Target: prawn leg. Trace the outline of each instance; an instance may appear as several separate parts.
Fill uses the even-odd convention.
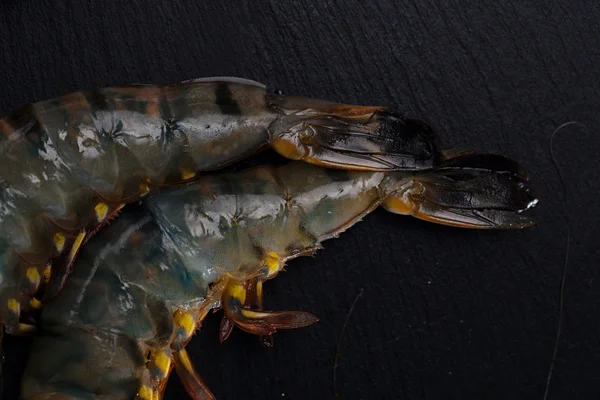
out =
[[[149,352],[148,359],[138,393],[136,398],[142,400],[155,400],[162,399],[170,374],[174,368],[177,370],[184,386],[189,393],[192,390],[198,391],[198,387],[203,387],[210,393],[194,369],[190,362],[185,363],[183,360],[189,360],[185,349],[185,345],[192,337],[197,325],[207,314],[197,317],[195,312],[187,312],[183,310],[178,310],[173,314],[174,330],[174,340],[171,344],[171,348],[162,348],[154,349]],[[209,399],[212,397],[195,397],[191,396],[195,399]],[[190,386],[190,381],[196,384]]]
[[[41,303],[36,299],[32,297],[28,304],[22,300],[31,297],[27,294],[36,292],[42,283],[44,272],[40,273],[40,267],[32,266],[27,267],[23,261],[20,260],[21,268],[26,270],[20,286],[21,296],[17,296],[15,291],[14,295],[5,300],[6,313],[4,323],[7,334],[14,335],[21,335],[29,333],[33,330],[33,326],[22,322],[21,316],[23,309],[38,307]]]
[[[186,390],[193,400],[215,400],[215,397],[196,371],[192,363],[186,350],[182,349],[175,352],[174,359],[175,368],[179,377],[181,380]]]
[[[212,302],[206,302],[197,310],[177,309],[173,315],[174,333],[169,350],[161,349],[151,351],[146,373],[138,394],[138,399],[151,400],[162,398],[170,374],[174,368],[188,394],[195,400],[215,400],[214,396],[194,367],[185,348],[208,314],[213,307]],[[219,293],[221,285],[217,285],[215,291]]]
[[[250,281],[248,287],[247,298],[245,303],[245,307],[261,311],[263,310],[263,285],[265,278],[261,276],[257,276]],[[274,343],[273,334],[268,336],[259,336],[260,341],[264,346],[269,347],[273,347]],[[229,321],[225,316],[222,321]],[[230,329],[233,329],[233,324],[230,323]]]
[[[244,307],[257,310],[263,310],[263,277],[257,276],[248,282],[247,288],[245,294],[245,298]],[[233,322],[224,315],[221,322],[220,331],[220,342],[222,343],[229,337],[233,330],[234,326]],[[272,343],[272,336],[262,336],[260,338],[262,343],[268,343],[266,338],[270,338]]]
[[[180,350],[166,350],[162,349],[151,352],[144,376],[136,398],[143,400],[154,400],[162,399],[170,373],[175,369],[181,381],[191,398],[195,400],[216,400],[208,387],[196,371],[192,363],[186,350],[183,346]]]
[[[294,329],[312,325],[318,321],[317,317],[307,312],[299,311],[265,311],[258,308],[250,308],[245,306],[248,299],[248,294],[253,292],[257,293],[256,286],[260,280],[251,279],[245,282],[235,281],[229,283],[223,294],[222,301],[222,306],[224,310],[226,319],[239,328],[249,333],[261,336],[270,336],[279,329]],[[221,328],[221,342],[225,341],[231,330],[225,331]],[[262,300],[255,299],[254,303],[261,303]],[[255,285],[255,289],[250,287]]]
[[[31,324],[21,323],[9,325],[5,327],[7,334],[14,336],[26,336],[30,335],[35,332],[36,326]]]
[[[267,280],[274,278],[283,267],[284,263],[282,258],[274,252],[267,252],[263,267],[259,269],[258,275],[244,282],[233,280],[229,282],[223,293],[222,302],[224,313],[220,329],[220,339],[221,343],[227,339],[235,326],[249,333],[258,335],[263,345],[273,346],[273,334],[278,329],[293,329],[308,326],[317,322],[318,318],[312,314],[300,311],[263,311],[263,283]]]

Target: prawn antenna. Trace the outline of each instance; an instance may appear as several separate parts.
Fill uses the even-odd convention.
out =
[[[553,148],[554,139],[558,132],[565,127],[573,125],[579,125],[587,130],[587,127],[582,123],[575,121],[571,121],[563,124],[555,129],[550,138],[549,148],[552,162],[559,176],[563,194],[562,210],[566,220],[567,230],[565,249],[565,258],[563,267],[559,292],[559,311],[557,323],[555,340],[552,358],[548,371],[543,400],[547,400],[554,368],[556,362],[560,340],[562,332],[562,328],[564,317],[564,304],[566,276],[568,265],[570,249],[570,244],[572,231],[571,224],[568,212],[568,200],[566,186],[562,171],[556,159]]]
[[[356,296],[347,314],[338,338],[338,340],[335,351],[333,370],[332,385],[334,397],[338,398],[337,385],[336,387],[337,379],[337,372],[338,362],[341,344],[342,338],[350,318],[359,299],[364,293],[364,288],[361,288],[359,292]]]

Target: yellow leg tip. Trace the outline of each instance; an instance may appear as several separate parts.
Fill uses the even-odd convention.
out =
[[[20,312],[20,304],[17,299],[13,298],[12,298],[7,301],[8,308],[9,310],[16,314],[19,314]]]
[[[187,337],[191,336],[195,328],[195,321],[192,315],[178,310],[177,311],[174,316],[174,321],[179,327],[183,328]]]
[[[96,218],[98,222],[103,222],[108,214],[109,208],[109,207],[106,203],[102,202],[99,202],[94,208],[96,214]]]
[[[18,334],[23,335],[25,335],[35,331],[36,329],[36,327],[32,325],[21,323],[19,323],[17,328]]]
[[[39,273],[36,267],[29,267],[26,272],[26,276],[30,283],[36,287],[39,285],[40,279],[41,278]]]
[[[30,306],[34,309],[40,309],[42,307],[42,303],[38,299],[34,298],[30,301]]]
[[[79,250],[86,236],[87,232],[83,231],[77,235],[77,236],[75,240],[71,249],[69,257],[69,261],[72,261]]]
[[[256,296],[262,303],[263,293],[263,283],[262,281],[258,281],[256,284]]]
[[[65,243],[65,234],[62,232],[56,232],[54,235],[54,243],[56,248],[60,253],[64,249]]]
[[[228,294],[232,297],[237,300],[242,304],[244,304],[246,299],[246,290],[243,285],[236,283],[234,283],[229,286],[227,290]]]
[[[144,400],[154,400],[159,398],[158,393],[156,390],[146,385],[142,385],[139,390],[138,393],[138,398]]]
[[[143,183],[139,185],[140,196],[142,197],[146,196],[150,191],[150,188],[148,184],[147,183]]]
[[[183,349],[176,353],[176,357],[179,359],[179,363],[188,371],[193,371],[194,369],[193,365],[186,350],[184,349]]]
[[[51,277],[51,274],[52,268],[51,264],[47,264],[44,269],[43,272],[43,277],[45,282],[48,283]]]
[[[196,172],[191,170],[183,169],[181,171],[181,175],[184,180],[189,180],[195,177],[196,176]]]
[[[170,370],[171,364],[171,359],[169,355],[162,351],[158,351],[160,352],[155,353],[153,359],[153,361],[155,365],[160,371],[163,377],[167,376]]]
[[[281,268],[282,265],[281,258],[278,254],[272,251],[269,251],[265,260],[265,265],[267,266],[268,270],[268,277],[266,278],[270,278],[274,276],[278,273]]]

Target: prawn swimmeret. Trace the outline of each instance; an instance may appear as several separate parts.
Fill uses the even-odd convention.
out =
[[[497,155],[461,153],[444,159],[433,168],[395,171],[356,171],[327,168],[295,161],[279,167],[263,166],[237,172],[207,174],[190,183],[151,194],[139,205],[125,208],[115,222],[103,229],[83,247],[61,291],[42,311],[39,323],[45,328],[36,336],[22,384],[22,394],[25,399],[160,399],[173,367],[193,399],[210,399],[214,397],[195,370],[185,350],[186,345],[211,309],[220,308],[224,311],[220,332],[221,340],[225,340],[235,326],[254,335],[269,336],[279,329],[299,328],[315,323],[318,319],[310,313],[297,311],[268,311],[263,309],[263,282],[274,277],[290,259],[316,252],[323,241],[337,236],[380,206],[393,213],[412,216],[428,221],[465,228],[492,229],[518,229],[532,225],[532,220],[525,211],[537,203],[529,189],[527,177],[516,162]]]
[[[199,172],[215,170],[238,161],[268,146],[288,158],[329,167],[370,171],[409,170],[425,170],[437,166],[443,159],[436,136],[425,123],[393,114],[380,107],[354,106],[300,97],[286,96],[277,91],[268,91],[262,84],[238,78],[211,78],[184,82],[168,86],[134,85],[79,92],[21,107],[0,120],[0,323],[8,333],[17,334],[32,331],[35,321],[28,317],[59,292],[82,245],[126,204],[135,202],[160,186],[178,184],[195,179]]]

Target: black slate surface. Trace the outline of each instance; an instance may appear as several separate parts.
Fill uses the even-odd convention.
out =
[[[424,119],[438,131],[448,147],[469,147],[501,153],[520,160],[531,175],[540,198],[536,212],[541,223],[523,232],[475,232],[438,226],[377,211],[312,257],[291,262],[287,272],[265,285],[267,307],[307,310],[322,317],[317,326],[276,334],[274,349],[263,349],[256,339],[238,331],[223,345],[218,345],[218,316],[212,316],[189,347],[198,369],[219,399],[331,399],[334,350],[347,313],[357,294],[364,289],[342,337],[336,386],[340,399],[542,399],[555,340],[560,281],[566,245],[566,205],[573,229],[570,258],[566,277],[564,327],[547,399],[596,398],[600,388],[600,339],[597,312],[600,303],[598,178],[600,83],[600,2],[588,1],[342,0],[300,1],[126,1],[4,0],[0,5],[0,111],[79,89],[135,82],[168,83],[202,76],[231,75],[256,79],[291,93],[351,103],[382,104],[407,115]],[[7,338],[4,399],[16,399],[29,339]],[[562,197],[559,179],[549,157],[549,140],[553,131],[566,122],[579,121],[558,131],[554,148],[567,183],[567,198]],[[187,398],[177,378],[173,377],[167,391],[167,399]]]

